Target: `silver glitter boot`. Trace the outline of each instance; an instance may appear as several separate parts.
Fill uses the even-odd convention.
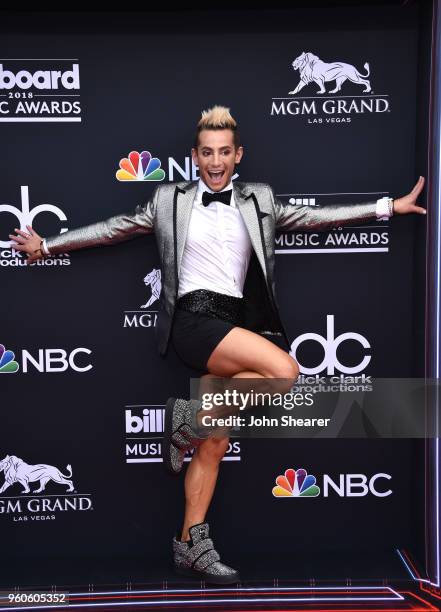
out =
[[[238,571],[220,562],[220,556],[214,548],[213,542],[209,537],[209,527],[208,523],[200,523],[189,528],[190,542],[181,542],[175,537],[173,540],[174,564],[176,573],[197,578],[208,583],[219,584],[230,584],[239,582],[240,578]]]
[[[164,434],[162,446],[162,454],[165,467],[173,474],[178,474],[182,468],[185,455],[187,451],[198,446],[208,436],[200,431],[197,424],[197,413],[201,406],[201,402],[197,400],[189,400],[169,398],[166,404],[165,411]]]

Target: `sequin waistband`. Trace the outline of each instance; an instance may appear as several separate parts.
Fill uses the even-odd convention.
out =
[[[198,313],[203,313],[216,318],[221,319],[236,325],[242,325],[244,298],[240,298],[203,289],[189,292],[177,300],[177,307],[183,310]]]

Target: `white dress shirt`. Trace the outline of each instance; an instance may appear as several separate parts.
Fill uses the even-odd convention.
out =
[[[207,289],[215,292],[237,297],[243,297],[242,293],[251,253],[251,243],[249,235],[241,214],[234,200],[234,191],[231,195],[231,202],[229,206],[219,202],[213,201],[207,206],[202,205],[202,195],[204,191],[215,193],[199,178],[198,189],[194,200],[190,218],[188,232],[180,268],[178,298],[191,291],[199,289]],[[232,182],[228,185],[222,191],[232,190]]]

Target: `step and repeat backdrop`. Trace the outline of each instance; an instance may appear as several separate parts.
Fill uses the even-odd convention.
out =
[[[158,184],[199,178],[190,155],[195,126],[202,110],[216,104],[227,105],[240,125],[245,154],[237,169],[239,180],[270,183],[281,200],[312,206],[365,201],[408,193],[424,169],[415,157],[418,89],[418,5],[395,8],[315,9],[264,13],[148,13],[128,15],[11,15],[0,24],[0,306],[0,532],[4,556],[24,566],[45,558],[138,557],[158,566],[171,554],[171,538],[183,515],[183,479],[167,475],[161,462],[162,412],[168,396],[188,397],[189,378],[196,374],[182,365],[171,347],[165,359],[158,355],[155,332],[160,290],[160,266],[154,234],[110,247],[61,254],[28,267],[7,237],[15,228],[29,224],[46,237],[130,210],[146,200]],[[385,559],[404,547],[423,560],[423,501],[422,444],[411,440],[244,440],[232,438],[208,518],[226,561],[235,558],[239,535],[243,555],[276,556],[300,563],[302,554],[336,552],[334,573],[347,554],[374,555],[379,576]],[[336,382],[368,393],[375,377],[413,377],[422,355],[415,351],[414,302],[423,300],[419,282],[423,271],[413,265],[419,217],[406,217],[320,232],[277,233],[276,279],[278,299],[293,351],[305,376],[333,376]],[[290,468],[305,470],[317,480],[316,496],[274,496],[276,478]]]

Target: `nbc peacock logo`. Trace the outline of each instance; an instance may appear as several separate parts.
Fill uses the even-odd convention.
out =
[[[296,470],[292,468],[288,468],[284,473],[276,478],[276,485],[272,490],[273,497],[280,498],[305,497],[317,497],[320,493],[320,489],[316,484],[316,478],[312,475],[308,475],[306,470],[302,468]]]
[[[10,350],[6,350],[4,345],[0,344],[0,373],[13,373],[17,372],[19,368],[19,364],[14,360],[15,356],[14,352]]]
[[[149,151],[143,151],[140,153],[137,151],[133,151],[129,153],[128,157],[120,160],[119,164],[120,168],[116,173],[117,180],[122,182],[131,181],[163,181],[165,177],[165,173],[161,166],[161,162],[158,158],[154,158]]]

